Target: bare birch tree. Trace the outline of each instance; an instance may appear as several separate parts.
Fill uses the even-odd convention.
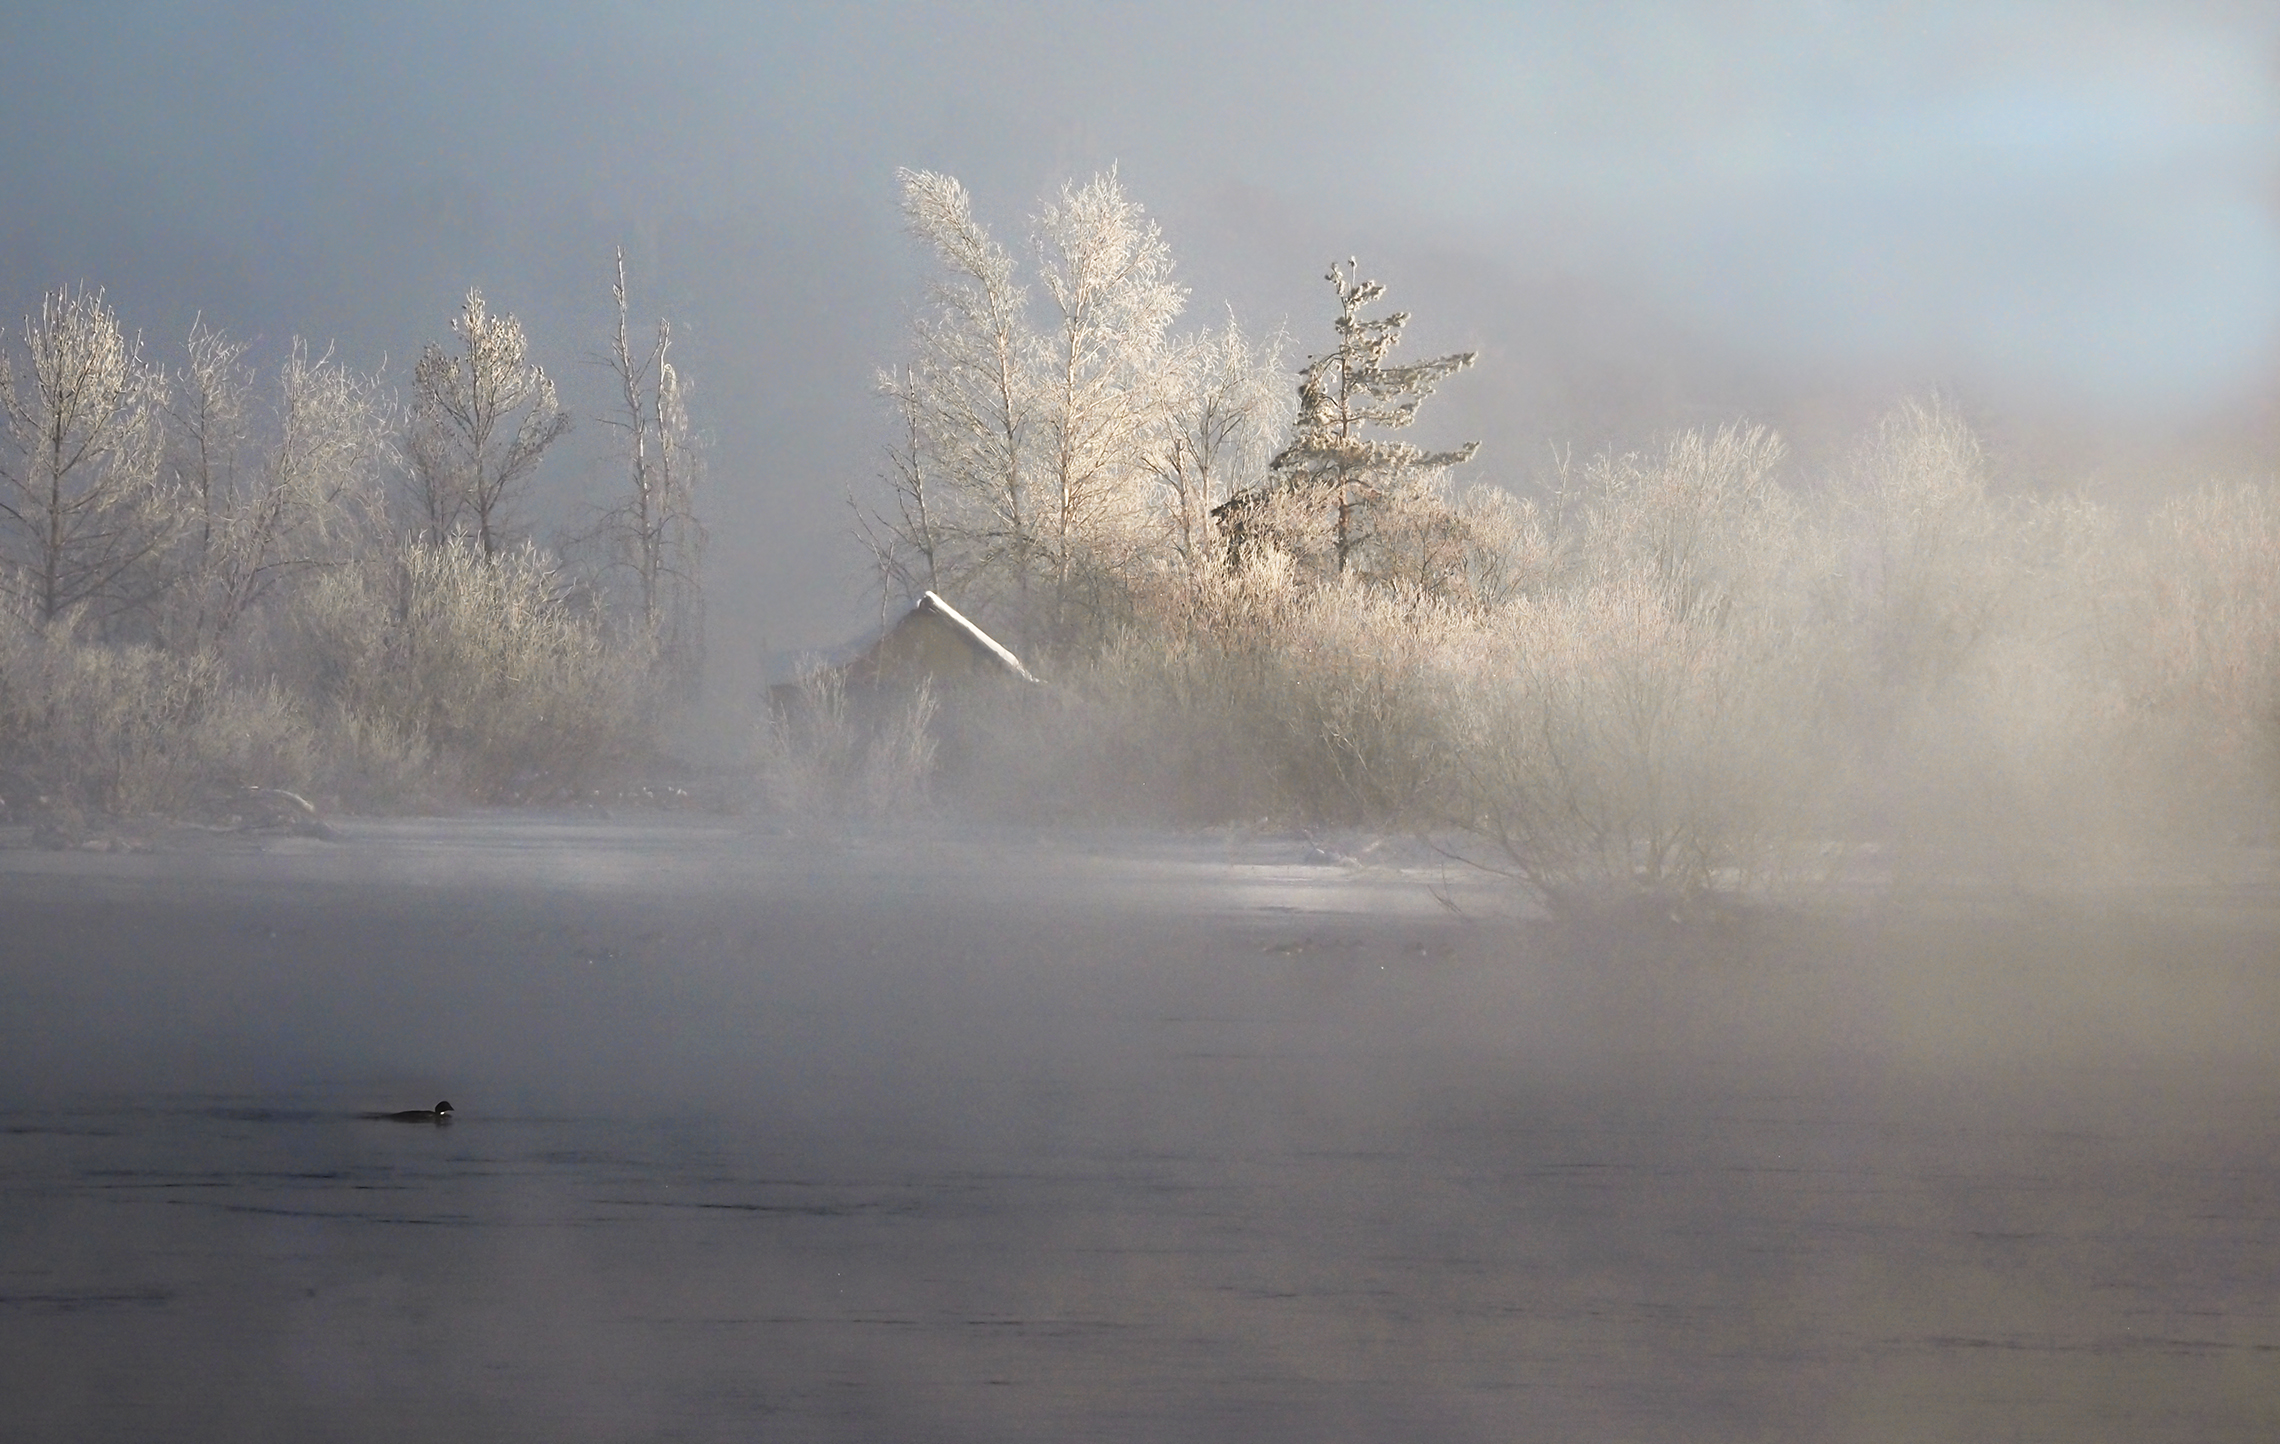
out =
[[[144,361],[138,343],[124,335],[100,292],[62,290],[45,296],[39,317],[25,321],[21,361],[0,349],[0,408],[6,423],[0,470],[0,585],[32,617],[45,625],[81,606],[109,618],[147,603],[158,585],[150,565],[175,536],[181,512],[161,470],[164,375]]]
[[[703,610],[700,571],[706,535],[695,505],[699,460],[683,398],[682,381],[671,359],[671,324],[661,319],[646,350],[637,355],[631,338],[628,283],[622,248],[616,254],[616,325],[605,364],[618,388],[618,409],[603,419],[617,433],[628,470],[628,489],[602,519],[599,535],[609,548],[612,565],[633,574],[643,634],[654,642],[659,663],[680,687],[694,686],[701,671]]]
[[[927,292],[931,310],[914,321],[910,362],[879,377],[879,390],[896,406],[905,436],[890,452],[892,512],[865,512],[863,530],[879,563],[882,590],[898,587],[908,595],[945,588],[985,597],[1027,591],[1038,526],[1032,487],[1037,399],[1027,293],[1015,280],[1013,259],[972,216],[970,198],[961,184],[947,175],[901,170],[904,218],[911,233],[934,250],[944,269]]]
[[[511,540],[514,504],[548,448],[571,428],[571,414],[558,405],[554,384],[530,357],[524,331],[512,315],[491,316],[479,290],[470,290],[452,327],[459,349],[453,353],[431,343],[415,366],[413,407],[407,449],[425,530],[438,541],[464,531],[473,536],[485,558],[494,558]]]
[[[1176,396],[1176,371],[1166,333],[1184,305],[1186,291],[1171,280],[1172,258],[1157,225],[1126,197],[1113,170],[1079,187],[1067,183],[1036,219],[1036,242],[1042,279],[1058,322],[1040,349],[1043,472],[1049,491],[1040,542],[1054,606],[1047,626],[1057,638],[1071,633],[1080,615],[1097,621],[1116,582],[1129,576],[1142,543],[1142,519],[1150,491],[1148,457],[1159,449]]]
[[[903,436],[887,447],[889,510],[867,508],[851,495],[856,537],[872,555],[883,612],[890,598],[898,594],[904,603],[914,603],[923,592],[943,590],[943,541],[935,515],[941,504],[934,450],[926,443],[929,411],[918,388],[916,368],[907,365],[880,373],[877,389],[894,403]]]
[[[171,596],[161,615],[161,637],[178,652],[217,652],[247,617],[297,573],[345,563],[380,539],[383,505],[379,471],[390,454],[388,414],[377,379],[350,370],[327,354],[313,357],[298,338],[277,374],[270,425],[259,439],[252,435],[253,373],[242,365],[244,346],[200,324],[190,333],[187,366],[172,390],[170,464],[186,514]]]
[[[905,219],[944,266],[914,331],[909,362],[880,376],[880,391],[896,405],[901,434],[890,452],[887,506],[859,513],[859,530],[874,552],[884,592],[953,588],[965,604],[1046,644],[1068,644],[1112,624],[1135,579],[1170,565],[1208,529],[1208,501],[1257,408],[1248,391],[1257,357],[1239,337],[1173,339],[1169,332],[1186,299],[1159,228],[1124,193],[1114,171],[1058,189],[1034,218],[1031,238],[1045,305],[1034,316],[1011,257],[974,219],[965,189],[947,176],[903,171]]]
[[[1231,318],[1224,331],[1200,334],[1175,345],[1167,370],[1172,401],[1168,424],[1144,462],[1158,489],[1156,505],[1174,554],[1189,574],[1218,568],[1224,559],[1224,546],[1211,513],[1231,496],[1262,485],[1279,438],[1288,433],[1292,412],[1282,370],[1282,336],[1275,335],[1262,347],[1252,343]]]
[[[218,552],[242,469],[247,465],[249,411],[255,374],[243,361],[248,345],[207,325],[201,317],[194,322],[185,343],[185,363],[170,389],[166,407],[166,465],[185,507],[182,566],[192,573],[203,571],[208,558]],[[193,616],[192,631],[203,631],[203,617]]]

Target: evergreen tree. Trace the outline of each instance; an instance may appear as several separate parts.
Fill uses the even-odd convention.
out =
[[[1477,441],[1444,452],[1429,452],[1408,443],[1361,434],[1365,426],[1391,430],[1409,426],[1419,405],[1441,380],[1473,364],[1477,355],[1468,351],[1399,366],[1386,363],[1410,317],[1405,311],[1370,319],[1360,313],[1385,293],[1381,282],[1359,279],[1357,262],[1351,259],[1343,270],[1335,265],[1326,273],[1339,298],[1336,349],[1311,360],[1301,373],[1298,414],[1291,442],[1271,461],[1269,489],[1295,497],[1305,509],[1330,520],[1335,573],[1344,573],[1368,540],[1371,512],[1412,485],[1473,457]],[[1250,503],[1225,509],[1234,539],[1240,540]]]

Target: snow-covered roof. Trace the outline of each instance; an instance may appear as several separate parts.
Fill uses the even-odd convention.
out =
[[[892,638],[919,617],[927,617],[979,656],[1017,677],[1034,682],[1039,681],[1015,655],[935,592],[928,591],[908,610],[884,624],[828,649],[803,648],[779,650],[763,658],[764,680],[771,684],[788,683],[815,667],[847,671],[878,667]]]
[[[962,631],[968,639],[991,654],[1009,671],[1027,681],[1036,682],[1037,678],[1027,670],[1018,657],[958,611],[936,593],[930,590],[923,594],[913,611],[931,611]]]

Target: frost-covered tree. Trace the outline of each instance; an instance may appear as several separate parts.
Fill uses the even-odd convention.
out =
[[[1333,264],[1326,277],[1338,295],[1337,347],[1311,360],[1301,373],[1298,413],[1291,441],[1271,462],[1272,486],[1303,513],[1319,514],[1327,524],[1331,570],[1343,574],[1371,541],[1371,518],[1380,507],[1403,501],[1403,494],[1476,454],[1477,442],[1439,453],[1365,433],[1365,427],[1386,430],[1405,428],[1440,381],[1474,363],[1475,353],[1459,353],[1402,365],[1386,363],[1410,317],[1405,311],[1368,319],[1361,313],[1385,294],[1381,282],[1359,279],[1357,262],[1350,259],[1343,269]],[[1238,512],[1255,509],[1266,498],[1255,496],[1233,509]]]
[[[1282,368],[1280,335],[1263,346],[1253,344],[1231,320],[1222,332],[1199,334],[1176,345],[1165,369],[1172,401],[1168,426],[1145,461],[1158,487],[1157,508],[1182,568],[1191,574],[1218,566],[1224,549],[1211,513],[1229,497],[1262,484],[1279,438],[1287,433],[1292,413]]]
[[[661,319],[647,348],[637,355],[630,338],[628,282],[622,248],[616,255],[616,325],[604,363],[617,387],[618,405],[603,421],[617,433],[627,471],[627,489],[603,517],[598,535],[608,548],[611,564],[634,579],[642,630],[653,641],[659,662],[680,686],[694,685],[701,670],[703,610],[700,571],[707,534],[694,505],[700,462],[683,396],[682,380],[671,359],[671,324]]]
[[[256,383],[242,359],[246,347],[200,322],[188,338],[186,364],[170,391],[168,464],[185,519],[176,552],[169,560],[173,583],[159,617],[159,638],[179,652],[217,651],[246,618],[297,574],[347,561],[379,539],[383,506],[380,473],[390,454],[391,419],[376,378],[352,371],[326,354],[313,357],[298,338],[277,374],[265,434],[255,437]]]
[[[1020,590],[1027,580],[1039,522],[1033,490],[1035,392],[1034,337],[1012,258],[972,216],[970,198],[961,184],[947,175],[900,171],[904,219],[913,236],[932,247],[944,270],[929,286],[929,309],[913,322],[911,360],[879,378],[880,391],[896,405],[904,435],[891,454],[892,511],[866,515],[864,528],[879,566],[883,589],[989,592]]]
[[[558,405],[554,384],[530,357],[524,331],[512,315],[491,316],[479,290],[470,290],[452,327],[458,351],[430,344],[414,368],[414,403],[407,447],[424,530],[439,541],[464,531],[474,537],[484,557],[495,557],[510,541],[513,505],[548,448],[571,427],[571,413]]]
[[[249,424],[255,373],[243,362],[248,344],[207,325],[201,317],[194,322],[185,343],[184,367],[175,379],[166,403],[166,466],[185,506],[184,565],[195,571],[218,545],[231,499],[249,462]]]
[[[159,585],[152,564],[175,537],[182,512],[162,472],[164,374],[147,363],[99,292],[64,290],[45,296],[39,317],[26,319],[21,359],[0,348],[0,409],[5,421],[4,450],[0,450],[0,586],[30,616],[44,625],[79,607],[110,617],[148,603]]]
[[[1054,328],[1045,338],[1040,392],[1046,512],[1041,540],[1055,606],[1051,626],[1056,636],[1071,630],[1070,608],[1085,593],[1129,575],[1141,545],[1152,453],[1158,450],[1176,399],[1177,372],[1166,334],[1184,304],[1186,291],[1171,280],[1172,260],[1158,226],[1124,195],[1113,170],[1080,187],[1065,184],[1036,220],[1036,240],[1044,289],[1054,308]]]
[[[965,188],[945,175],[905,171],[903,209],[912,233],[931,247],[944,267],[914,328],[911,359],[880,378],[880,389],[898,408],[901,435],[890,453],[890,504],[861,518],[886,590],[951,589],[968,604],[1041,641],[1067,642],[1109,621],[1131,579],[1160,560],[1167,540],[1161,481],[1190,385],[1212,368],[1191,363],[1169,333],[1185,299],[1159,228],[1124,194],[1114,171],[1059,190],[1035,216],[1031,234],[1045,306],[1033,310],[1012,258],[974,218]],[[1180,461],[1191,481],[1194,457]]]

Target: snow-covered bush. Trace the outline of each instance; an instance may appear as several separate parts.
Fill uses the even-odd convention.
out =
[[[1436,789],[1441,821],[1493,847],[1489,858],[1556,902],[1585,903],[1629,894],[1686,895],[1758,881],[1781,871],[1811,816],[1815,784],[1826,780],[1831,760],[1817,744],[1813,722],[1815,658],[1797,631],[1737,600],[1688,607],[1651,573],[1634,567],[1511,603],[1442,655],[1440,700],[1448,731],[1447,762]]]
[[[1598,458],[1548,507],[1480,488],[1444,508],[1452,549],[1431,586],[1389,586],[1380,571],[1328,582],[1269,543],[1253,542],[1239,565],[1173,574],[1138,598],[1136,622],[1098,652],[1067,660],[1048,691],[998,701],[942,784],[947,797],[1030,815],[1146,817],[1181,822],[1273,821],[1423,829],[1554,899],[1579,905],[1809,879],[1860,852],[1906,876],[2076,876],[2224,801],[2229,815],[2268,811],[2280,720],[2280,511],[2269,489],[2208,490],[2162,509],[2138,535],[2080,500],[1997,498],[1972,432],[1939,405],[1908,405],[1881,423],[1851,462],[1826,477],[1786,475],[1779,439],[1749,427],[1682,433],[1651,452]]]
[[[929,801],[938,745],[933,729],[938,707],[932,687],[923,681],[907,698],[850,700],[843,674],[835,668],[815,667],[779,693],[761,722],[755,739],[756,761],[763,795],[771,807],[801,827],[826,827],[846,820],[885,821],[906,818],[924,809]]]
[[[2121,741],[2119,763],[2159,805],[2160,821],[2179,831],[2266,834],[2273,830],[2275,785],[2280,782],[2280,485],[2261,484],[2207,485],[2166,504],[2151,516],[2135,545],[2115,549],[2076,623],[2096,640],[2106,712]]]
[[[10,612],[0,618],[0,794],[12,809],[75,813],[201,815],[243,787],[296,790],[307,787],[317,765],[313,733],[294,700],[276,685],[232,683],[212,657],[173,654],[148,645],[118,645],[86,640],[65,622],[38,628]]]
[[[1485,864],[1505,867],[1549,899],[1579,905],[1636,893],[1685,896],[1785,872],[1836,762],[1820,723],[1821,669],[1832,638],[1813,601],[1822,558],[1798,503],[1773,480],[1782,447],[1768,432],[1730,428],[1681,434],[1656,453],[1602,458],[1586,470],[1580,494],[1563,499],[1562,518],[1573,529],[1541,545],[1523,529],[1514,534],[1541,557],[1536,581],[1450,636],[1436,658],[1437,704],[1448,740],[1434,793],[1439,821],[1489,845]]]
[[[347,734],[380,741],[381,750],[399,750],[413,740],[454,773],[468,800],[495,801],[570,797],[637,753],[649,735],[648,658],[639,636],[620,635],[593,609],[578,604],[550,558],[527,544],[486,559],[476,542],[463,538],[439,543],[408,540],[387,563],[336,569],[304,595],[295,609],[291,676],[316,700],[355,719]]]

